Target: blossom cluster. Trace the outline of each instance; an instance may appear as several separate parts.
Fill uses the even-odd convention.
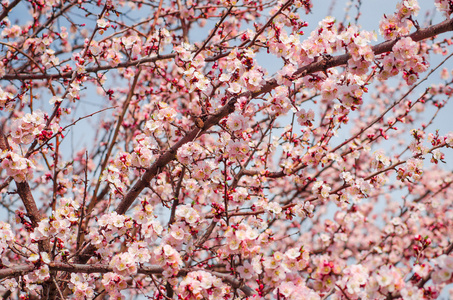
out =
[[[121,294],[121,290],[122,290],[126,289],[128,285],[126,280],[127,279],[122,276],[118,274],[112,272],[106,273],[102,276],[102,284],[107,292],[113,300],[114,299],[125,299],[124,295]]]
[[[188,273],[179,286],[178,291],[178,295],[184,299],[190,300],[203,299],[221,299],[230,293],[231,288],[223,283],[221,279],[205,271],[194,271]]]
[[[414,84],[418,78],[418,73],[426,71],[429,66],[424,56],[420,53],[422,49],[419,49],[417,44],[410,37],[406,37],[399,40],[393,47],[394,52],[383,58],[383,70],[379,73],[379,78],[384,80],[399,73],[399,72],[403,71],[403,77],[409,85]]]
[[[33,177],[33,170],[36,168],[34,164],[31,160],[24,157],[12,151],[3,151],[0,155],[0,160],[2,169],[6,170],[7,176],[12,176],[16,182],[23,182],[27,180],[31,180]]]
[[[164,268],[163,275],[168,278],[170,278],[177,275],[183,263],[180,253],[170,245],[166,244],[167,245],[160,245],[153,250],[152,261],[156,263],[160,266]]]
[[[414,179],[415,180],[419,180],[421,177],[423,173],[423,160],[414,158],[412,158],[407,161],[405,168],[399,168],[398,171],[398,177],[400,180],[404,180],[410,177]]]
[[[274,290],[274,293],[279,295],[281,297],[286,297],[283,299],[294,300],[301,299],[320,300],[321,298],[314,290],[306,286],[304,282],[298,282],[294,283],[293,281],[284,281],[278,289]]]
[[[434,283],[438,283],[442,282],[449,283],[453,280],[453,256],[449,255],[443,255],[437,258],[438,265],[432,276]]]
[[[8,242],[14,241],[13,240],[14,236],[12,231],[11,230],[11,225],[7,223],[3,222],[0,222],[0,254],[1,254],[6,250],[8,246]]]
[[[366,295],[364,287],[366,286],[369,276],[369,270],[365,267],[361,265],[351,265],[346,267],[343,271],[343,277],[336,283],[342,288],[343,288],[342,292],[346,293],[347,297],[350,299],[357,299],[361,298],[366,297]]]
[[[194,162],[200,159],[202,155],[204,152],[203,148],[197,143],[193,142],[190,142],[185,144],[178,149],[177,155],[178,161],[186,165]]]
[[[133,227],[134,223],[131,218],[123,215],[120,215],[115,212],[103,214],[98,220],[98,224],[102,228],[100,231],[96,228],[92,228],[89,235],[92,243],[98,247],[100,252],[108,250],[102,246],[105,246],[112,240],[117,236],[123,235],[129,230]]]
[[[102,174],[102,179],[111,184],[111,193],[114,195],[119,196],[123,195],[129,182],[128,171],[132,164],[132,159],[131,154],[125,152],[121,152],[117,154],[117,155],[113,163],[109,164]],[[137,158],[136,160],[137,164],[142,162]]]
[[[193,208],[187,205],[179,205],[176,211],[175,215],[176,215],[178,220],[180,220],[184,221],[190,225],[191,226],[196,226],[197,223],[200,222],[200,216],[197,211]]]
[[[373,61],[375,56],[370,44],[372,40],[377,40],[376,35],[371,32],[365,31],[364,30],[360,31],[354,26],[349,26],[347,30],[343,31],[338,37],[339,42],[342,42],[342,46],[346,48],[351,57],[348,62],[348,66],[349,70],[352,74],[361,75],[366,74]]]
[[[321,199],[328,199],[330,194],[331,188],[331,187],[324,183],[320,181],[318,181],[314,183],[312,187],[312,190],[315,195],[319,195]]]
[[[95,295],[94,290],[91,284],[93,282],[93,278],[85,274],[81,274],[71,273],[70,284],[71,282],[70,288],[71,288],[74,295],[75,299],[79,300],[80,299],[93,299]]]
[[[0,110],[2,110],[5,108],[11,108],[14,103],[13,94],[10,92],[6,91],[2,88],[0,86]],[[3,67],[1,64],[0,67]],[[0,68],[0,69],[4,69],[2,68]],[[1,72],[0,74],[1,76]]]
[[[148,168],[155,160],[155,156],[153,152],[153,144],[151,140],[145,136],[136,136],[137,145],[134,148],[134,150],[129,157],[126,153],[123,158],[124,164],[122,167],[124,168],[128,166],[132,166],[138,169]],[[130,157],[130,162],[128,161]]]
[[[126,252],[118,254],[117,254],[113,256],[109,264],[112,268],[116,274],[118,274],[122,276],[128,276],[136,274],[137,270],[137,264],[135,260],[133,254],[132,256],[130,252]]]
[[[304,270],[308,266],[309,262],[309,252],[301,247],[296,247],[288,249],[285,253],[276,251],[272,256],[264,257],[262,260],[262,266],[264,278],[263,281],[264,283],[269,284],[273,286],[278,286],[279,281],[292,279],[295,274],[300,271]],[[262,272],[258,270],[258,275]]]
[[[453,6],[450,0],[435,0],[434,2],[437,9],[442,12],[445,16],[446,18],[450,18],[450,16],[453,12]]]
[[[275,94],[274,95],[269,97],[269,101],[271,105],[268,110],[271,114],[275,114],[276,116],[287,113],[291,108],[291,103],[288,97],[289,93],[287,87],[283,86],[279,86],[274,90]]]
[[[76,224],[77,220],[78,220],[80,204],[72,199],[64,198],[60,198],[58,201],[58,207],[50,218],[45,218],[41,220],[38,225],[30,236],[33,240],[37,241],[45,239],[52,237],[56,237],[61,238],[66,240],[71,238],[70,229],[72,225]]]
[[[219,66],[224,71],[220,74],[219,79],[220,82],[226,82],[228,85],[227,91],[233,94],[238,94],[246,90],[254,91],[258,90],[263,81],[263,77],[266,73],[256,62],[254,58],[255,57],[255,53],[249,49],[241,50],[233,49],[226,58]]]
[[[36,264],[40,267],[38,268],[32,272],[24,276],[24,280],[27,282],[31,283],[35,283],[42,282],[50,278],[50,271],[48,265],[51,261],[49,254],[46,252],[42,252],[38,253],[32,253],[28,259],[31,262]]]
[[[258,254],[261,248],[258,243],[259,233],[246,224],[238,224],[237,226],[231,227],[226,230],[224,234],[226,241],[226,247],[219,253],[225,257],[230,255],[239,253],[246,258],[251,257]]]
[[[154,213],[154,209],[147,199],[143,199],[141,205],[137,205],[134,212],[133,219],[141,228],[140,232],[142,235],[144,240],[149,242],[154,241],[157,237],[161,235],[163,228],[159,221],[155,217]],[[142,259],[138,259],[139,261]]]
[[[376,158],[372,161],[371,166],[377,170],[382,170],[389,166],[391,162],[389,158],[387,157],[386,156],[383,150],[378,150],[374,152],[374,158]]]
[[[418,12],[420,9],[417,0],[406,0],[397,3],[397,12],[389,16],[385,15],[381,21],[379,26],[381,34],[387,39],[394,39],[401,36],[407,35],[412,25],[412,21],[408,19],[412,16],[417,16]]]

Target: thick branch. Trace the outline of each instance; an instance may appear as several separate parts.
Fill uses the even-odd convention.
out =
[[[31,264],[26,264],[28,265],[18,265],[11,268],[6,268],[0,269],[0,279],[11,277],[15,277],[24,275],[34,270],[35,268],[35,266]]]
[[[107,265],[99,264],[73,264],[58,262],[53,262],[48,265],[50,271],[61,271],[75,273],[84,273],[88,274],[93,273],[103,273],[114,272],[113,268]],[[235,288],[242,290],[246,296],[251,296],[254,292],[250,287],[246,286],[240,281],[235,278],[231,275],[212,271],[208,271],[213,275]],[[32,271],[38,267],[30,263],[25,265],[19,265],[12,268],[8,268],[0,269],[0,279],[11,277],[15,277],[24,275]],[[142,267],[137,269],[137,274],[150,275],[162,274],[164,270],[161,266],[152,266]],[[178,276],[184,276],[190,272],[200,270],[196,269],[184,268],[179,271]]]
[[[17,190],[18,193],[27,211],[27,215],[29,218],[32,224],[33,228],[37,227],[39,222],[42,218],[42,217],[38,209],[30,188],[29,184],[28,183],[24,181],[25,182],[16,182]]]
[[[161,55],[134,60],[121,63],[115,66],[107,65],[95,67],[86,68],[86,73],[95,73],[101,71],[113,69],[124,68],[132,66],[137,66],[145,63],[154,62],[161,60],[175,58],[177,54],[169,54],[165,55]],[[1,78],[7,80],[36,80],[51,79],[68,78],[72,78],[75,72],[74,71],[55,74],[44,74],[36,73],[32,74],[28,73],[14,74],[7,74]]]

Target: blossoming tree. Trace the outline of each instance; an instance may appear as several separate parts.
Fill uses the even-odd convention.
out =
[[[315,4],[308,0],[198,0],[122,1],[3,0],[1,10],[0,72],[1,154],[0,291],[3,299],[127,299],[134,297],[156,299],[435,299],[453,279],[453,176],[444,163],[450,160],[447,148],[453,148],[453,133],[441,133],[432,124],[451,96],[450,59],[453,4],[452,0],[436,0],[429,4],[443,15],[444,21],[433,22],[432,12],[420,18],[417,0],[399,1],[393,14],[383,15],[374,33],[326,16],[309,35],[301,31],[309,25],[304,19]],[[265,69],[267,56],[282,64],[274,75]]]

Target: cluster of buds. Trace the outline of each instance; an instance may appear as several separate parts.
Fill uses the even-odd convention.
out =
[[[399,168],[398,171],[397,179],[403,181],[409,178],[411,178],[415,180],[419,180],[420,179],[422,174],[423,174],[423,160],[414,158],[412,158],[407,160],[406,164],[406,168]]]

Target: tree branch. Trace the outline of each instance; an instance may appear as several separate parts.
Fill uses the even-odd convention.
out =
[[[75,273],[83,273],[87,274],[96,273],[103,273],[114,272],[113,268],[107,265],[99,264],[73,264],[58,262],[53,262],[48,265],[50,271],[61,271]],[[245,285],[240,281],[236,279],[231,275],[218,272],[201,269],[184,268],[179,271],[178,276],[186,276],[189,272],[202,270],[210,273],[235,288],[239,288],[247,296],[251,296],[253,293],[253,289]],[[9,268],[0,269],[0,279],[12,277],[22,276],[38,268],[37,266],[32,264],[25,264]],[[137,269],[137,274],[150,275],[162,274],[164,271],[163,267],[153,265],[151,266],[141,267]]]
[[[278,86],[276,80],[272,79],[263,86],[260,91],[254,92],[246,92],[231,98],[226,105],[221,108],[218,113],[210,116],[204,123],[204,127],[200,130],[199,128],[195,128],[186,135],[158,158],[156,162],[151,166],[129,191],[115,211],[119,214],[124,214],[141,192],[160,171],[165,166],[174,159],[178,149],[183,145],[194,140],[195,138],[200,136],[210,128],[218,123],[222,119],[235,111],[235,105],[239,97],[254,98],[269,92]],[[323,59],[298,69],[293,75],[301,77],[333,67],[346,64],[350,57],[350,53],[333,57],[328,60]],[[415,41],[418,41],[435,36],[435,35],[453,30],[453,19],[451,19],[418,31],[408,36]],[[373,47],[372,48],[376,55],[391,51],[397,40],[393,40],[384,42]]]

